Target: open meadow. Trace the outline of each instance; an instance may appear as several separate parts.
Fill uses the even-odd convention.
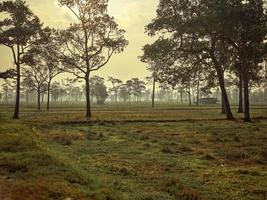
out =
[[[174,104],[161,104],[153,111],[147,104],[126,106],[122,104],[101,106],[94,106],[93,117],[89,120],[84,117],[83,107],[77,105],[53,107],[49,112],[44,111],[36,112],[34,107],[22,107],[20,120],[15,121],[11,119],[13,109],[4,105],[0,106],[0,199],[7,200],[121,200],[204,200],[266,200],[267,194],[267,106],[253,106],[251,110],[254,123],[244,123],[241,119],[242,115],[235,115],[236,121],[224,120],[225,116],[220,114],[220,107],[192,107],[178,106]]]

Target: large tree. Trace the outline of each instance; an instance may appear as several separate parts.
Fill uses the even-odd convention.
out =
[[[225,82],[224,78],[225,72],[229,72],[231,65],[235,65],[236,61],[240,62],[240,71],[244,85],[245,117],[245,121],[250,121],[249,106],[249,83],[252,77],[257,77],[259,70],[259,64],[262,60],[264,50],[263,46],[266,35],[266,15],[263,6],[263,0],[246,1],[240,0],[222,0],[218,1],[210,0],[201,0],[197,1],[185,0],[180,1],[174,0],[160,0],[159,6],[157,12],[157,17],[147,26],[147,30],[150,35],[154,35],[159,33],[166,37],[169,37],[175,46],[174,50],[178,59],[188,59],[190,62],[190,57],[194,55],[201,55],[211,61],[216,72],[222,95],[223,107],[229,120],[233,118],[225,86]]]
[[[65,67],[65,71],[69,72],[82,79],[85,81],[86,89],[86,116],[91,117],[90,84],[90,76],[91,72],[98,70],[108,63],[113,54],[122,52],[128,43],[124,36],[125,31],[118,28],[118,24],[114,20],[114,18],[109,16],[107,12],[108,2],[107,0],[59,0],[60,4],[67,7],[76,18],[76,22],[71,25],[66,31],[62,31],[60,37],[62,38],[61,42],[63,46],[61,53],[61,60]]]
[[[13,56],[13,60],[16,67],[16,99],[14,115],[14,119],[19,119],[20,95],[21,69],[21,65],[23,64],[23,57],[28,49],[34,42],[39,31],[41,26],[39,18],[33,14],[33,13],[26,4],[24,0],[17,0],[15,1],[5,1],[0,4],[0,13],[8,14],[6,18],[2,19],[0,22],[0,44],[10,48]]]
[[[266,50],[267,24],[266,26],[267,16],[266,11],[264,7],[264,0],[242,1],[241,0],[237,1],[228,1],[224,0],[217,6],[213,6],[222,27],[220,31],[220,39],[228,43],[234,49],[239,61],[239,65],[237,65],[237,69],[239,72],[242,79],[244,90],[244,122],[251,122],[250,110],[249,93],[249,87],[253,81],[257,81],[261,78],[260,74],[262,67],[261,63],[263,62]]]

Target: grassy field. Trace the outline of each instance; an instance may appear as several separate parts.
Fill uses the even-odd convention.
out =
[[[134,200],[250,200],[267,200],[267,106],[258,105],[252,107],[252,115],[255,122],[246,124],[242,122],[242,115],[236,115],[236,121],[226,121],[220,113],[220,107],[191,107],[163,104],[153,111],[144,103],[143,105],[117,105],[95,106],[92,119],[85,119],[83,108],[77,105],[67,106],[59,106],[49,111],[36,112],[34,107],[23,107],[21,119],[17,121],[11,120],[12,108],[5,105],[0,105],[0,199],[7,200]]]

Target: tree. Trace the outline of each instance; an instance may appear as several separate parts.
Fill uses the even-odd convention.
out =
[[[224,29],[221,30],[221,36],[222,40],[226,41],[235,51],[238,57],[238,61],[240,62],[238,69],[242,78],[244,90],[244,122],[251,122],[250,110],[249,93],[249,86],[253,80],[260,79],[260,72],[263,66],[259,64],[263,62],[266,51],[266,42],[265,42],[267,34],[266,22],[267,18],[266,10],[264,8],[264,0],[244,1],[229,1],[224,0],[219,8],[215,7],[218,14],[218,17]],[[223,8],[227,11],[227,15],[223,15],[221,10],[218,9]]]
[[[0,78],[4,79],[13,78],[16,76],[16,71],[13,69],[9,69],[9,70],[4,71],[6,72],[0,72]]]
[[[137,78],[133,78],[132,81],[132,89],[133,95],[137,98],[135,99],[137,103],[138,102],[140,101],[141,103],[142,92],[146,89],[145,84],[145,82],[141,80],[140,80]]]
[[[133,80],[127,80],[125,84],[125,86],[128,96],[128,101],[131,102],[131,97],[133,93]]]
[[[122,85],[122,81],[119,79],[114,78],[112,77],[108,77],[108,81],[111,82],[112,86],[112,88],[110,88],[110,93],[111,91],[114,95],[115,101],[117,104],[117,101],[119,90]]]
[[[33,14],[24,1],[20,0],[14,1],[7,1],[0,3],[0,13],[7,13],[8,17],[0,21],[0,44],[10,48],[13,56],[14,63],[16,67],[16,99],[14,115],[14,119],[19,119],[20,95],[21,68],[21,66],[23,63],[23,56],[31,45],[33,44],[36,39],[36,36],[41,27],[40,21],[38,17]]]
[[[9,103],[9,99],[11,99],[14,88],[14,87],[13,83],[6,79],[5,79],[3,84],[2,85],[3,93],[5,94],[3,94],[6,105],[7,104]]]
[[[29,77],[29,81],[30,81],[32,86],[36,89],[37,93],[37,110],[40,111],[41,109],[41,94],[45,92],[47,88],[46,81],[47,83],[48,75],[48,69],[45,64],[46,64],[43,60],[41,52],[36,48],[32,48],[32,49],[28,51],[26,56],[25,63],[27,63],[27,67],[25,67],[24,74]]]
[[[107,88],[105,85],[105,79],[101,77],[97,76],[93,76],[90,80],[92,93],[92,97],[95,97],[96,99],[96,103],[99,105],[103,105],[108,97]]]
[[[39,48],[41,56],[46,66],[48,71],[47,86],[47,104],[46,109],[49,110],[50,108],[51,85],[53,79],[64,71],[62,69],[60,66],[58,49],[60,48],[60,44],[58,44],[56,30],[48,28],[47,29],[45,33],[46,41],[46,42],[39,45]]]
[[[152,108],[156,107],[155,106],[155,93],[156,83],[158,80],[158,75],[160,68],[162,68],[172,60],[171,58],[166,56],[170,52],[168,52],[171,48],[171,44],[169,40],[160,38],[150,45],[150,44],[145,45],[142,49],[143,51],[143,55],[139,57],[141,61],[150,64],[148,65],[147,69],[152,72],[152,85],[153,83],[152,92]]]
[[[126,85],[127,84],[123,84],[119,89],[119,97],[124,101],[122,102],[127,102],[127,99],[129,102],[130,98],[130,97],[128,89]]]
[[[220,40],[220,34],[218,34],[221,27],[219,27],[218,19],[214,15],[212,8],[209,4],[215,4],[218,2],[206,0],[202,0],[197,3],[194,1],[188,0],[184,0],[178,3],[178,0],[160,0],[159,6],[157,12],[157,17],[145,28],[150,35],[154,35],[158,33],[162,33],[167,37],[169,37],[173,47],[172,51],[177,59],[188,60],[189,62],[192,56],[201,55],[201,59],[210,59],[217,74],[218,79],[224,102],[227,119],[232,120],[233,118],[225,86],[224,77],[224,68],[226,65],[223,54],[220,53],[227,48],[227,45]]]
[[[108,0],[92,0],[88,1],[80,0],[59,0],[60,4],[67,7],[73,14],[76,18],[77,22],[73,24],[65,31],[61,31],[61,43],[63,46],[61,53],[61,60],[64,65],[66,71],[71,73],[85,81],[86,89],[86,117],[91,117],[90,85],[89,81],[90,79],[90,75],[93,71],[97,71],[108,63],[113,54],[122,52],[128,43],[124,36],[125,31],[119,28],[113,17],[111,17],[107,14]]]
[[[29,104],[30,94],[34,89],[33,83],[32,82],[32,78],[31,74],[25,74],[24,72],[24,76],[21,84],[22,88],[22,94],[23,92],[25,96],[25,100],[27,105]]]
[[[47,88],[46,81],[48,76],[47,73],[46,69],[43,66],[39,65],[31,65],[25,72],[25,73],[30,74],[31,79],[31,83],[36,90],[37,96],[37,110],[40,111],[41,109],[41,94],[45,92]]]

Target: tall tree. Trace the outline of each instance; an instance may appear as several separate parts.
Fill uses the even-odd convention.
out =
[[[266,45],[267,29],[266,27],[267,15],[263,0],[243,1],[228,1],[224,0],[217,6],[215,6],[215,10],[220,20],[220,24],[224,27],[221,31],[221,39],[230,44],[234,49],[238,57],[240,63],[239,70],[242,77],[243,84],[244,90],[244,122],[251,122],[250,110],[249,91],[249,87],[252,81],[260,78],[259,74],[262,68],[261,62],[263,62],[266,51]],[[227,15],[222,14],[224,10],[227,11]]]
[[[33,44],[36,39],[36,36],[39,31],[41,26],[39,18],[35,16],[23,0],[17,0],[15,1],[5,1],[0,4],[0,13],[8,14],[8,17],[0,21],[0,44],[6,46],[11,49],[12,54],[14,63],[16,67],[16,99],[14,115],[14,119],[19,119],[20,95],[21,71],[21,66],[23,63],[23,57],[29,47]]]
[[[146,68],[152,72],[152,86],[153,84],[152,91],[152,108],[156,107],[155,106],[155,92],[157,79],[160,68],[162,68],[172,60],[170,57],[167,57],[168,53],[167,53],[171,48],[171,44],[169,40],[160,38],[161,39],[156,40],[153,44],[149,44],[145,45],[142,49],[143,51],[143,55],[139,57],[141,61],[149,64],[150,65]]]
[[[37,62],[35,63],[30,65],[26,67],[24,74],[30,76],[30,79],[31,83],[36,90],[37,96],[37,110],[40,111],[41,109],[41,94],[45,92],[47,88],[46,82],[48,77],[48,73],[47,68],[40,63],[41,62]]]
[[[128,96],[128,101],[131,102],[131,97],[133,93],[133,80],[127,80],[125,84],[125,86]]]
[[[118,98],[119,90],[122,85],[122,81],[119,79],[111,77],[108,77],[108,81],[111,82],[112,86],[112,88],[110,88],[110,93],[111,91],[114,95],[115,101],[117,103]]]
[[[221,53],[225,44],[221,42],[218,32],[218,20],[215,18],[213,10],[208,6],[211,1],[202,0],[197,3],[195,1],[187,0],[180,1],[174,0],[160,0],[159,6],[157,12],[157,16],[146,28],[150,35],[154,35],[158,33],[164,34],[165,36],[170,38],[173,43],[175,54],[178,59],[186,59],[192,56],[201,54],[203,58],[209,59],[213,62],[213,66],[217,73],[220,87],[224,101],[227,119],[231,120],[233,117],[225,87],[224,76],[224,71],[225,63]],[[213,0],[213,4],[218,3]]]
[[[46,28],[43,35],[44,39],[46,42],[41,41],[43,42],[40,44],[39,43],[37,47],[39,50],[39,52],[44,63],[45,67],[47,67],[48,76],[47,79],[47,102],[46,109],[49,110],[50,108],[51,85],[51,84],[54,78],[63,72],[63,70],[61,66],[60,65],[59,59],[60,57],[59,53],[60,45],[56,37],[58,36],[56,30],[54,29]]]
[[[34,88],[32,81],[32,78],[31,74],[26,74],[24,73],[23,79],[21,84],[22,88],[22,92],[23,92],[25,97],[26,105],[28,105],[30,100],[30,96],[31,92],[35,89]]]
[[[135,98],[136,102],[140,102],[142,101],[141,96],[142,98],[142,92],[146,89],[145,82],[141,80],[138,78],[133,78],[132,81],[132,88],[133,94],[136,98],[136,100]]]
[[[129,94],[126,84],[123,84],[119,89],[119,96],[123,101],[124,103],[128,101],[127,100],[129,101]]]
[[[92,94],[96,99],[96,103],[99,105],[103,105],[108,97],[107,88],[105,84],[105,79],[101,77],[97,76],[93,76],[90,80],[91,84]]]
[[[84,80],[86,87],[86,117],[91,117],[90,85],[89,81],[90,79],[90,74],[94,71],[98,70],[108,63],[113,54],[122,52],[128,43],[124,36],[125,31],[118,28],[118,24],[113,20],[115,19],[107,14],[108,0],[59,0],[60,4],[67,7],[73,14],[78,21],[70,26],[67,31],[63,31],[61,35],[63,47],[61,52],[62,56],[61,62],[65,65],[65,70]]]

